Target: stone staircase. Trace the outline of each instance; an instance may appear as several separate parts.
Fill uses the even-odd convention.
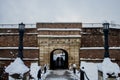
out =
[[[48,74],[45,80],[78,80],[80,79],[76,79],[76,78],[70,71],[66,70],[51,70],[50,74]]]

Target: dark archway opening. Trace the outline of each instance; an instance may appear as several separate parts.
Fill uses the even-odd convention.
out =
[[[50,69],[54,69],[52,70],[57,69],[68,69],[68,54],[66,50],[62,49],[56,49],[52,51],[50,55]]]

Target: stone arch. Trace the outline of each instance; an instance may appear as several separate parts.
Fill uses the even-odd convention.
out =
[[[50,53],[50,69],[68,69],[68,52],[65,50],[64,49],[55,49]],[[54,55],[55,53],[54,53],[55,51],[60,50],[66,55],[63,55],[66,58],[63,60],[62,56],[61,58],[59,57],[56,59],[56,61],[54,60]],[[57,65],[58,64],[58,62],[56,63],[56,61],[58,61],[61,60],[62,65],[61,66]],[[57,65],[57,66],[56,65]]]

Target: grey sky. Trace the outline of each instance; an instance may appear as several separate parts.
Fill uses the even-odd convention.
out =
[[[0,23],[18,23],[22,22],[27,23],[46,22],[82,22],[86,23],[91,22],[102,22],[106,20],[109,22],[112,21],[118,24],[120,24],[120,0],[0,0]]]

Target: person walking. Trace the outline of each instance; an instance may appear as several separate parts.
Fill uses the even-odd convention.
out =
[[[41,80],[41,74],[42,72],[40,68],[37,75],[38,79],[39,80]]]

